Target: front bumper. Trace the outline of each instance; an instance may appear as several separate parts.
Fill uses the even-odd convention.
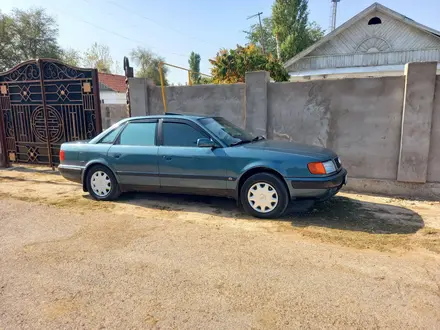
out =
[[[58,166],[58,170],[65,179],[78,183],[82,183],[82,175],[83,167],[79,166],[69,165],[65,165],[61,164]]]
[[[333,175],[325,177],[320,177],[298,178],[287,178],[290,182],[293,189],[330,189],[340,187],[345,183],[346,183],[347,171],[346,169],[342,168],[339,172]]]

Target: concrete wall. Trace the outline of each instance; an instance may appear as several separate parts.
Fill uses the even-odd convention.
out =
[[[243,118],[245,110],[245,99],[244,99],[246,84],[230,84],[228,85],[214,85],[182,86],[174,86],[166,87],[167,108],[168,112],[191,113],[215,115],[222,116],[233,122],[243,126]],[[141,80],[138,82],[135,77],[129,81],[130,91],[130,102],[132,110],[132,114],[141,115],[145,115],[164,114],[164,109],[161,91],[160,87],[149,85]],[[131,89],[132,85],[136,86],[134,90]],[[143,88],[140,93],[139,88]]]
[[[224,116],[231,121],[257,134],[280,140],[294,141],[329,147],[339,154],[351,177],[364,180],[380,180],[387,183],[387,192],[394,183],[402,182],[395,192],[401,192],[403,182],[409,184],[404,187],[419,187],[412,189],[418,196],[425,182],[436,184],[440,183],[440,131],[440,77],[436,75],[436,63],[418,63],[411,65],[404,77],[361,78],[330,81],[325,80],[305,82],[270,83],[266,72],[255,72],[246,74],[246,84],[166,87],[166,96],[169,112],[196,113]],[[130,90],[132,113],[141,114],[158,114],[164,111],[160,87],[147,86],[146,82],[133,81],[138,87]],[[356,184],[357,188],[370,185]]]
[[[336,151],[341,157],[351,176],[366,178],[396,179],[399,150],[402,103],[404,88],[404,78],[393,77],[392,78],[353,79],[334,81],[321,81],[302,83],[274,83],[269,85],[269,137],[276,139],[294,141],[328,147]]]
[[[434,100],[434,104],[432,116],[431,136],[430,141],[430,146],[428,162],[427,182],[440,182],[440,76],[436,76],[436,86]]]
[[[101,114],[102,126],[103,130],[107,129],[108,128],[120,120],[128,117],[127,105],[125,104],[101,104]]]

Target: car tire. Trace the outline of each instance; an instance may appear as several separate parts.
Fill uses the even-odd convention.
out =
[[[116,199],[120,194],[120,190],[119,185],[112,171],[108,167],[101,165],[95,165],[87,172],[86,181],[87,190],[92,197],[96,200],[100,200],[107,201]]]
[[[258,218],[277,218],[282,216],[286,209],[289,203],[289,194],[285,185],[277,176],[269,173],[257,173],[248,178],[241,187],[240,194],[240,200],[243,207],[246,212]]]

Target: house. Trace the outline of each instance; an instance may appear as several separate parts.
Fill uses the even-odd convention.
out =
[[[127,89],[125,81],[125,76],[112,74],[103,73],[99,72],[98,74],[99,84],[101,103],[108,104],[126,104],[126,89]]]
[[[404,65],[409,62],[440,61],[440,32],[419,23],[378,3],[370,6],[331,32],[314,44],[289,60],[284,64],[291,76],[291,81],[300,81],[314,79],[333,79],[357,77],[400,76],[404,74]],[[440,65],[437,70],[440,74]]]

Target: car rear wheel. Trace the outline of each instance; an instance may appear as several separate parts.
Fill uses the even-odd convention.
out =
[[[115,177],[111,171],[106,167],[101,165],[97,165],[90,169],[87,173],[86,181],[87,183],[87,189],[89,193],[94,199],[99,200],[111,200],[115,199],[120,195],[120,191],[118,183]]]
[[[241,189],[240,196],[242,205],[246,212],[258,218],[276,218],[282,216],[288,206],[289,196],[286,188],[283,182],[279,178],[272,174],[268,173],[259,173],[253,175],[246,180]]]

